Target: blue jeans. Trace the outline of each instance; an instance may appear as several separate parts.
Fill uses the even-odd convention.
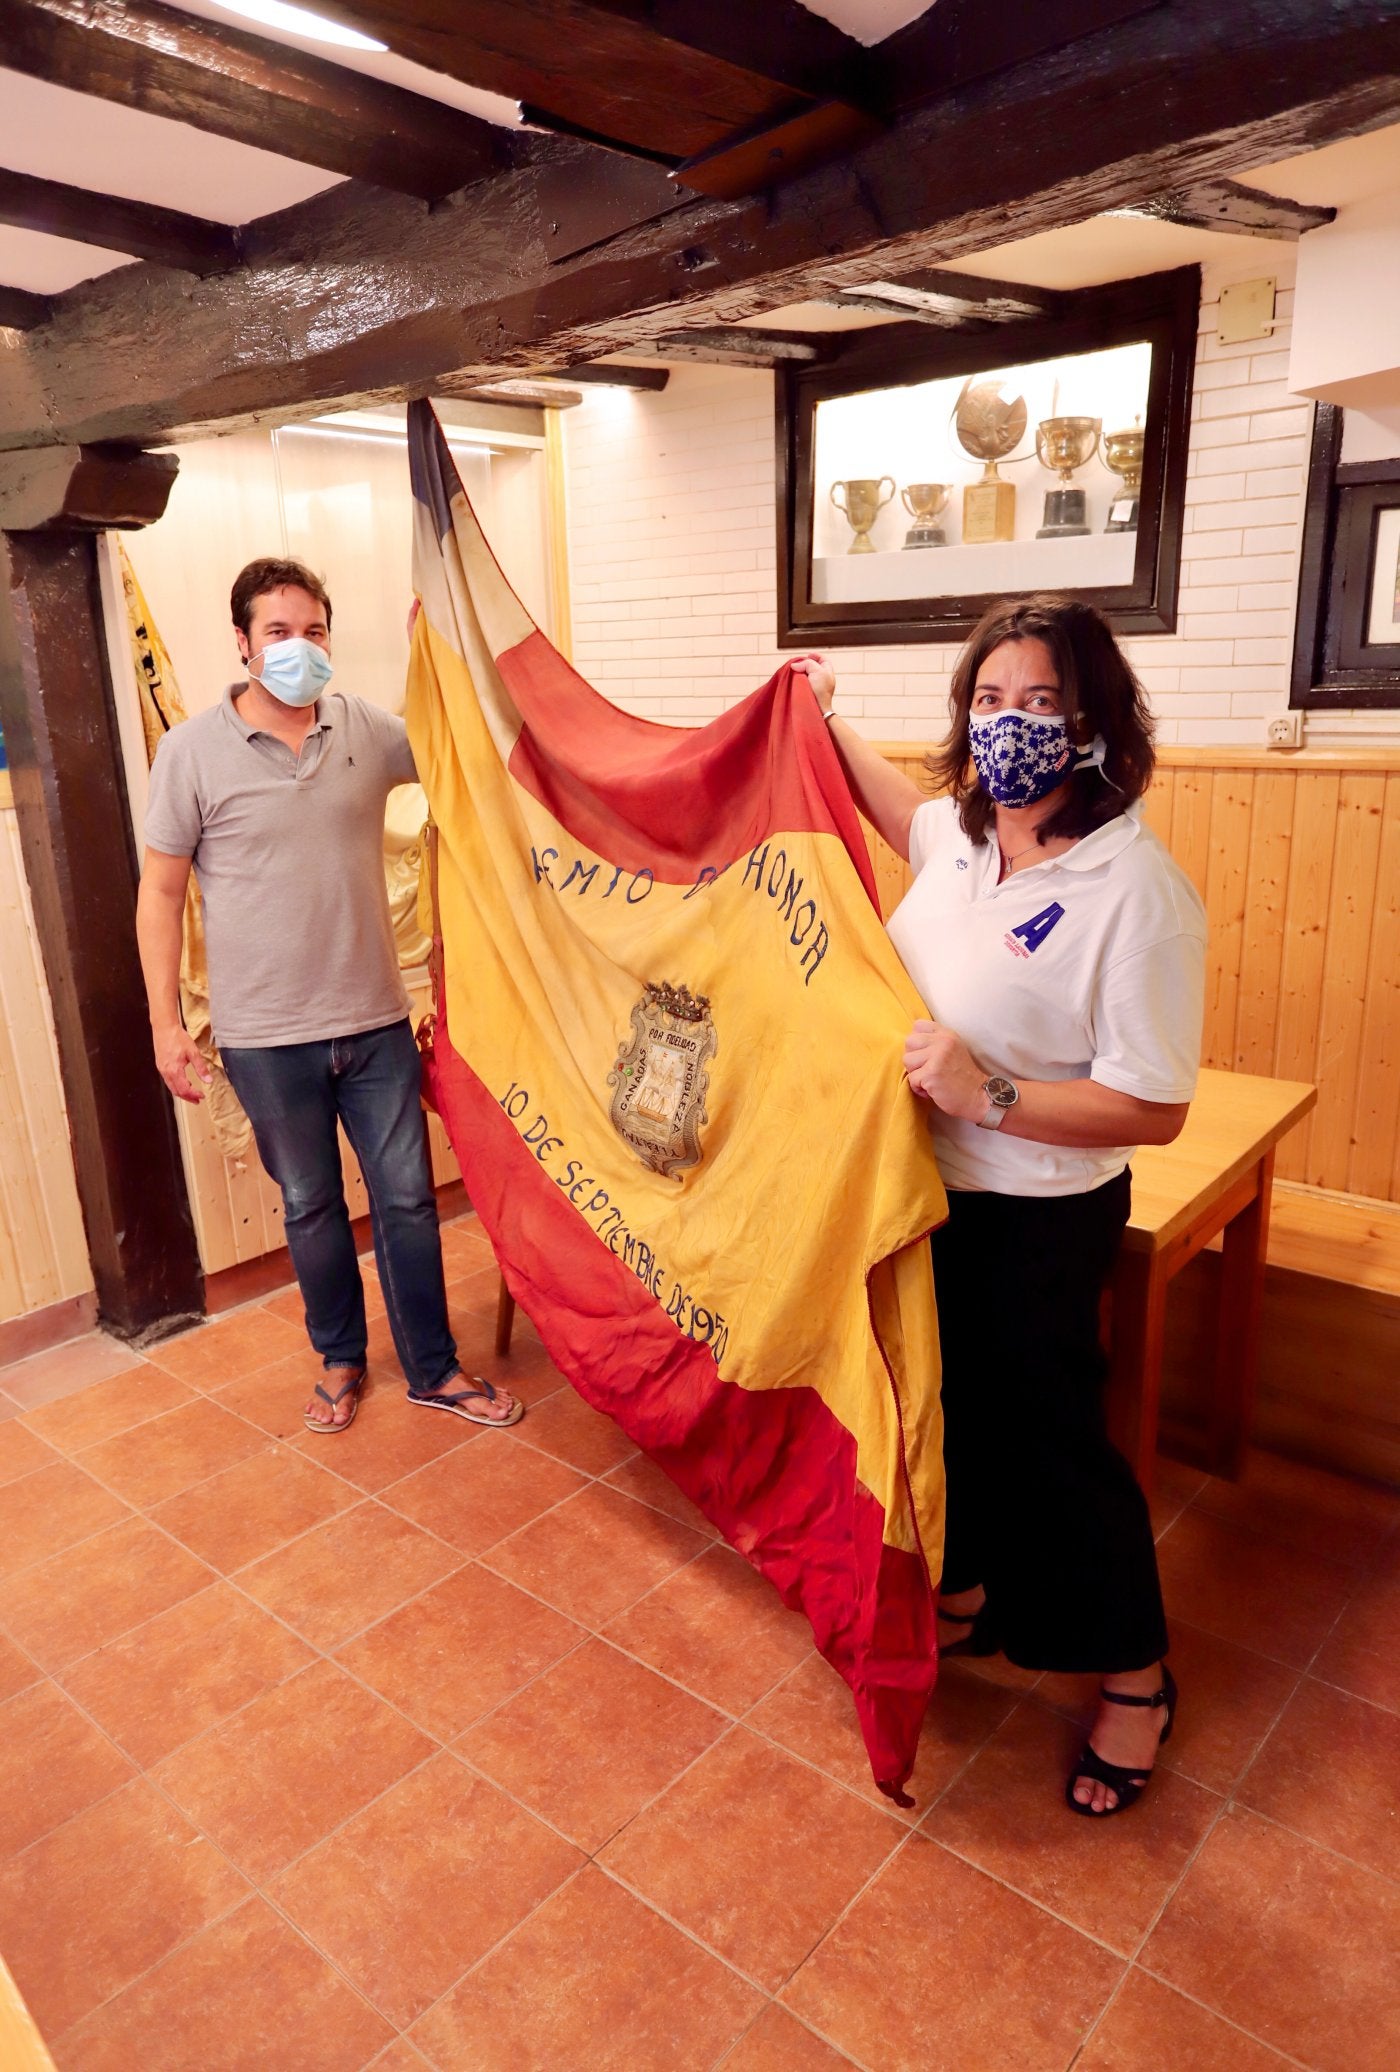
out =
[[[393,1340],[411,1391],[431,1391],[458,1369],[457,1353],[448,1320],[438,1223],[420,1103],[420,1061],[408,1018],[390,1026],[338,1039],[265,1048],[225,1049],[221,1055],[231,1083],[249,1117],[262,1162],[283,1193],[287,1241],[305,1306],[308,1335],[326,1365],[359,1365],[366,1357],[367,1333],[364,1294],[343,1186],[337,1123],[342,1123],[366,1182],[377,1265]]]

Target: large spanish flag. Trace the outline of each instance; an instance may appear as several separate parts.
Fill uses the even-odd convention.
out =
[[[494,561],[429,406],[409,413],[418,599],[406,717],[438,834],[438,903],[444,966],[428,1081],[508,1284],[568,1380],[670,1474],[734,1546],[809,1618],[819,1648],[851,1685],[876,1781],[901,1803],[933,1677],[943,1509],[937,1342],[927,1235],[946,1209],[927,1134],[901,1071],[902,1038],[921,1006],[881,926],[868,851],[829,736],[805,684],[787,669],[705,729],[665,728],[622,713],[593,691],[535,627]]]

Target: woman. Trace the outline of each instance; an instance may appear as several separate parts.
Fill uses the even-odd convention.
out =
[[[932,1239],[943,1365],[948,1521],[939,1628],[943,1653],[1004,1654],[1027,1669],[1099,1674],[1099,1713],[1065,1787],[1071,1810],[1100,1818],[1126,1809],[1143,1791],[1176,1702],[1148,1508],[1128,1464],[1106,1439],[1098,1307],[1129,1212],[1132,1148],[1177,1137],[1195,1086],[1202,1021],[1205,920],[1195,889],[1141,820],[1139,801],[1153,771],[1151,724],[1143,693],[1103,618],[1087,604],[1044,596],[990,609],[961,654],[952,683],[950,739],[928,765],[942,795],[930,800],[831,710],[836,677],[822,656],[801,659],[861,810],[915,873],[888,931],[933,1018],[916,1022],[904,1049],[910,1086],[924,1100],[950,1201],[949,1221]]]

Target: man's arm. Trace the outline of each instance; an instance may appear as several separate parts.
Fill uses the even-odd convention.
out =
[[[191,1085],[188,1074],[191,1067],[207,1085],[213,1078],[199,1050],[183,1026],[180,1015],[179,988],[185,906],[191,859],[147,848],[137,901],[137,939],[147,994],[156,1063],[164,1081],[176,1097],[196,1104],[204,1098],[202,1091]]]

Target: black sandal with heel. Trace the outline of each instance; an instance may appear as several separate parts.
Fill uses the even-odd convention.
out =
[[[969,1628],[964,1637],[952,1643],[938,1647],[940,1659],[949,1659],[962,1656],[985,1658],[1001,1652],[1001,1640],[986,1600],[974,1613],[955,1613],[940,1605],[937,1616],[946,1623]]]
[[[1150,1781],[1152,1769],[1126,1768],[1110,1763],[1093,1748],[1087,1739],[1066,1783],[1065,1798],[1071,1811],[1092,1818],[1106,1818],[1125,1810],[1140,1797]],[[1105,1702],[1132,1707],[1165,1708],[1166,1718],[1159,1736],[1158,1750],[1165,1746],[1172,1733],[1178,1696],[1177,1686],[1169,1668],[1162,1663],[1162,1688],[1150,1697],[1118,1693],[1101,1688],[1100,1695]],[[1117,1794],[1117,1804],[1097,1810],[1090,1804],[1081,1802],[1074,1797],[1075,1785],[1085,1780],[1101,1783]]]

